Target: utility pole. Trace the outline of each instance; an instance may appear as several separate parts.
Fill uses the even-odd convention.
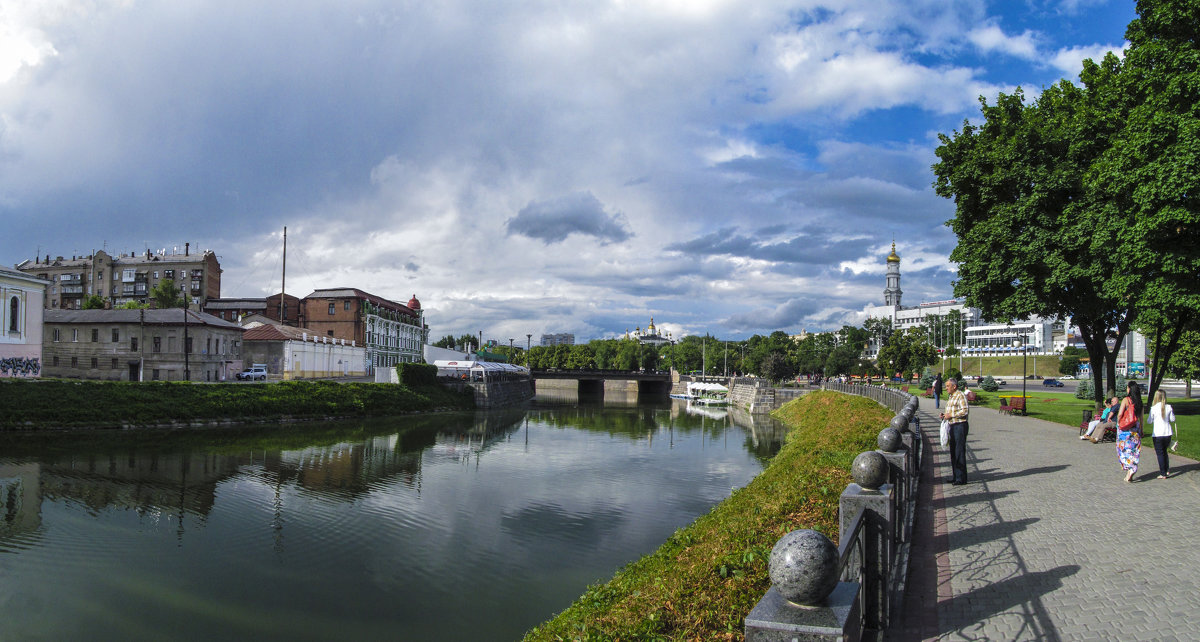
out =
[[[184,330],[183,348],[185,357],[185,381],[190,381],[190,349],[188,327],[188,297],[187,288],[184,286],[183,291],[184,296],[183,300]]]

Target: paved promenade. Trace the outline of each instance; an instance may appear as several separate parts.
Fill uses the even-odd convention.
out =
[[[904,617],[890,634],[890,640],[1200,640],[1200,463],[1172,455],[1172,477],[1160,481],[1152,442],[1147,438],[1133,483],[1125,483],[1113,444],[1079,441],[1077,428],[972,407],[968,443],[968,485],[951,486],[948,450],[937,444],[937,412],[931,400],[921,399],[921,415],[930,457],[924,469]]]

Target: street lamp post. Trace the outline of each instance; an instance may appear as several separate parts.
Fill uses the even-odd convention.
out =
[[[1020,347],[1023,357],[1022,388],[1022,398],[1026,400],[1026,389],[1027,355],[1027,351],[1024,344],[1024,338],[1018,334],[1018,338],[1013,343],[1014,347]],[[1027,415],[1027,407],[1023,412]]]
[[[531,333],[527,333],[527,351],[528,353],[531,348],[531,339],[532,335]]]

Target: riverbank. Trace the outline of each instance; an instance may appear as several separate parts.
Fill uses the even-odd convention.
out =
[[[784,446],[759,476],[691,524],[677,531],[660,549],[624,567],[609,582],[591,587],[572,606],[526,635],[525,640],[692,639],[742,640],[744,617],[768,588],[767,557],[777,540],[791,530],[813,527],[837,541],[839,496],[849,481],[850,465],[857,454],[874,448],[876,437],[894,414],[869,399],[828,392],[814,392],[782,407],[772,414],[791,427]]]
[[[0,406],[6,410],[0,417],[0,430],[41,430],[83,428],[163,427],[254,422],[283,422],[316,419],[386,416],[444,409],[470,409],[475,407],[470,395],[449,390],[437,384],[414,384],[337,383],[330,381],[289,381],[266,384],[207,384],[184,382],[135,382],[5,379],[0,381]]]

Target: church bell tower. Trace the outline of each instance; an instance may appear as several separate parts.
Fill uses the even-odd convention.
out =
[[[901,299],[902,291],[900,288],[900,258],[896,253],[894,240],[893,240],[891,251],[887,258],[887,286],[884,292],[886,305],[899,308],[901,304]]]

